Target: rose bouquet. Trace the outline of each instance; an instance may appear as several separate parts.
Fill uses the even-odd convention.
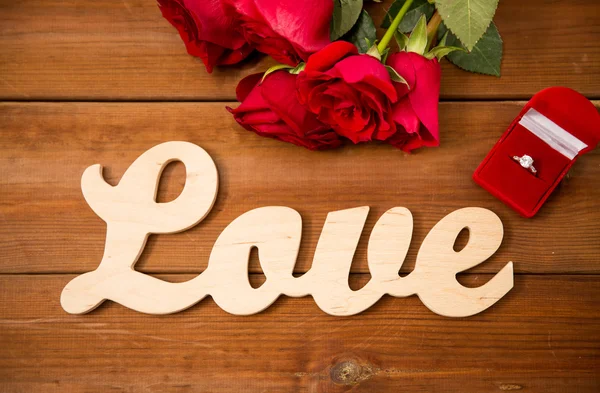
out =
[[[255,50],[267,54],[280,63],[271,67],[263,73],[247,76],[239,82],[236,92],[240,105],[235,109],[227,108],[241,126],[260,135],[277,139],[315,150],[335,148],[347,141],[357,143],[375,140],[382,141],[408,152],[420,147],[439,146],[438,107],[441,72],[439,61],[446,55],[451,62],[468,71],[499,76],[503,44],[492,20],[499,0],[396,0],[388,9],[381,26],[386,31],[379,41],[373,20],[363,8],[363,0],[158,0],[159,6],[164,17],[176,27],[190,55],[200,57],[209,73],[216,66],[237,64]]]

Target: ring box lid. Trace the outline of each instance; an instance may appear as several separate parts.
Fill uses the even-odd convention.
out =
[[[594,105],[587,98],[576,91],[565,87],[552,87],[543,90],[534,95],[531,100],[527,103],[519,115],[517,121],[521,118],[528,112],[530,108],[533,108],[548,118],[565,130],[587,145],[587,147],[581,150],[579,154],[583,154],[595,148],[600,141],[600,114]]]

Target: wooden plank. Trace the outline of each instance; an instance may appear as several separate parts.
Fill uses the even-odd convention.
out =
[[[309,267],[327,212],[361,206],[372,206],[353,264],[352,272],[367,272],[366,249],[369,234],[376,220],[391,207],[404,206],[413,212],[415,227],[411,247],[402,272],[412,271],[417,251],[427,233],[442,217],[459,208],[471,206],[484,207],[496,212],[503,221],[506,236],[500,250],[487,262],[475,268],[475,272],[496,272],[510,260],[515,261],[515,272],[560,273],[598,273],[600,249],[600,186],[600,151],[596,150],[581,158],[572,169],[571,174],[534,219],[524,219],[471,181],[473,171],[521,108],[523,103],[441,103],[441,147],[407,155],[387,145],[379,144],[348,146],[330,152],[311,152],[296,146],[260,137],[239,127],[225,110],[223,103],[0,103],[0,125],[3,135],[0,145],[0,249],[0,273],[75,273],[95,269],[102,257],[106,225],[87,205],[81,194],[80,179],[85,168],[98,162],[105,166],[105,178],[115,185],[128,166],[142,153],[152,146],[170,140],[186,140],[202,146],[215,160],[220,175],[220,191],[212,212],[198,226],[179,234],[152,236],[136,268],[146,272],[198,273],[205,268],[211,248],[220,232],[235,218],[253,208],[274,205],[288,206],[299,211],[305,227],[296,272],[305,272]],[[182,164],[170,164],[164,175],[158,200],[174,199],[183,187],[184,171]],[[261,271],[257,263],[251,263],[251,272]]]
[[[226,392],[256,391],[275,392],[369,392],[396,391],[425,392],[498,392],[516,390],[531,392],[597,392],[600,387],[600,278],[596,276],[517,276],[514,289],[494,307],[477,316],[461,319],[448,319],[431,313],[414,297],[403,299],[385,298],[364,313],[351,317],[333,317],[320,312],[310,298],[281,298],[265,312],[251,317],[232,316],[222,311],[209,299],[182,313],[162,317],[139,314],[115,304],[105,304],[90,314],[82,316],[67,315],[59,306],[59,294],[72,275],[5,276],[0,278],[0,346],[0,390],[7,393],[40,391],[49,392],[163,391]],[[484,275],[469,275],[466,281],[470,286],[488,278]],[[189,274],[161,277],[173,281],[189,280]],[[361,275],[356,278],[362,285],[368,277]]]
[[[236,83],[245,75],[265,70],[272,63],[257,56],[240,66],[207,74],[199,61],[187,55],[184,47],[175,30],[161,16],[155,2],[144,0],[98,0],[93,2],[32,0],[0,2],[0,98],[26,100],[233,100]],[[465,72],[444,61],[441,95],[445,99],[526,99],[542,88],[558,84],[571,87],[590,97],[600,98],[600,54],[597,44],[600,40],[600,13],[595,0],[579,0],[564,2],[549,0],[501,0],[495,19],[504,41],[503,78],[481,76]],[[378,23],[391,0],[383,4],[370,4],[369,9]]]

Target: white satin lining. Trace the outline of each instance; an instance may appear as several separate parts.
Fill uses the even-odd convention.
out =
[[[522,117],[518,123],[538,137],[559,153],[572,160],[583,149],[588,146],[583,142],[542,114],[533,108],[530,108],[528,112]]]

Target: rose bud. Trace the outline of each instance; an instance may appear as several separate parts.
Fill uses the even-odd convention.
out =
[[[296,97],[296,82],[297,76],[284,71],[277,71],[270,74],[261,82],[262,74],[253,74],[241,80],[236,90],[237,97],[241,104],[237,109],[226,108],[233,114],[236,121],[245,128],[262,136],[274,138],[313,150],[328,149],[338,147],[341,143],[340,137],[327,126],[317,120],[316,116],[299,103]]]
[[[227,13],[235,14],[242,32],[249,43],[259,51],[269,55],[279,62],[292,66],[295,66],[302,61],[306,61],[309,55],[321,49],[330,43],[330,24],[333,12],[333,0],[225,0]]]
[[[225,14],[221,0],[158,0],[158,4],[164,18],[168,20],[178,31],[190,55],[201,58],[208,72],[212,72],[213,67],[217,65],[226,65],[238,63],[253,50],[241,34],[234,29],[234,18]]]
[[[397,133],[390,138],[388,142],[394,146],[408,152],[420,147],[426,146],[430,147],[439,145],[438,110],[441,70],[438,60],[434,58],[430,60],[416,53],[402,51],[389,56],[387,64],[396,70],[396,72],[406,80],[408,86],[401,83],[394,83],[399,99],[392,107],[393,119],[397,125]]]
[[[388,72],[383,64],[377,59],[369,55],[359,55],[356,47],[348,42],[338,41],[329,45],[309,58],[304,71],[299,74],[297,82],[300,102],[306,105],[314,113],[318,115],[318,119],[332,127],[337,133],[357,143],[374,139],[385,140],[395,133],[396,127],[392,117],[391,105],[397,101],[397,94]]]

